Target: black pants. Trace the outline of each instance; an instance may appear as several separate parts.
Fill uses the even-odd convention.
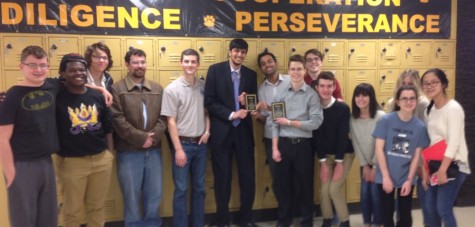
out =
[[[387,193],[382,189],[382,184],[378,184],[379,191],[381,198],[381,204],[383,204],[382,208],[383,214],[383,221],[384,227],[392,227],[396,226],[394,222],[395,194],[398,201],[398,205],[399,219],[397,226],[402,227],[412,227],[412,199],[413,191],[414,187],[412,186],[410,193],[406,196],[401,196],[400,194],[401,188],[394,189],[391,193]]]
[[[300,204],[302,218],[301,222],[302,226],[312,226],[313,220],[314,204],[313,206],[314,163],[314,154],[311,148],[310,138],[302,142],[296,143],[286,138],[281,137],[278,144],[282,160],[276,163],[275,169],[276,171],[276,186],[278,193],[278,218],[280,223],[287,225],[291,223],[292,219],[292,204]],[[294,180],[300,185],[300,194],[299,198],[302,199],[297,203],[292,203],[295,198],[293,193]]]
[[[214,177],[214,184],[216,204],[216,223],[218,226],[230,223],[229,204],[231,192],[232,168],[233,155],[236,157],[239,178],[240,200],[239,223],[249,223],[252,219],[252,207],[254,202],[255,192],[255,172],[254,149],[252,141],[248,141],[250,137],[241,122],[237,127],[233,127],[221,145],[212,147],[212,165]]]

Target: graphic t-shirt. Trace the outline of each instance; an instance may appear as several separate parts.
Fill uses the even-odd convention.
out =
[[[397,112],[393,112],[383,116],[378,122],[372,136],[376,138],[385,140],[384,153],[388,170],[395,187],[399,189],[407,179],[409,172],[410,164],[415,152],[416,148],[426,148],[429,144],[429,139],[426,127],[422,121],[414,117],[410,121],[406,122],[402,121],[397,114]],[[376,183],[382,184],[382,175],[379,167],[376,172]],[[415,178],[412,183],[415,184]]]
[[[38,87],[16,86],[11,87],[7,92],[5,101],[0,104],[0,125],[6,125],[15,124],[10,142],[15,162],[16,161],[32,160],[47,157],[58,150],[58,143],[55,114],[55,97],[62,87],[58,79],[46,79],[44,84]]]

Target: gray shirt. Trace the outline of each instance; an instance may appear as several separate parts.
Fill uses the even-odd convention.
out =
[[[312,131],[317,129],[323,123],[323,112],[318,95],[311,87],[304,83],[301,88],[296,91],[293,90],[290,83],[287,88],[283,93],[277,95],[276,100],[280,102],[285,102],[286,114],[286,118],[293,121],[300,121],[301,127],[299,128],[286,125],[278,125],[277,123],[273,123],[272,134],[273,138],[280,137],[297,138],[312,138]]]
[[[258,90],[258,96],[259,100],[264,102],[271,106],[272,102],[276,102],[276,98],[277,94],[282,94],[289,85],[290,81],[290,76],[286,75],[279,74],[279,78],[275,84],[270,83],[267,79],[261,84]],[[272,137],[272,129],[273,119],[271,111],[264,110],[259,113],[267,118],[264,127],[264,137],[271,139]]]
[[[374,118],[363,119],[351,117],[350,120],[350,132],[353,146],[354,150],[357,155],[360,162],[360,166],[371,165],[376,165],[377,163],[375,152],[375,139],[371,135],[375,128],[376,124],[380,117],[385,114],[383,110],[378,110]]]

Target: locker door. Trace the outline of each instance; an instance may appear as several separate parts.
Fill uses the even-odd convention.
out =
[[[331,69],[333,70],[328,70],[330,71],[334,74],[340,86],[342,92],[342,96],[345,101],[347,101],[352,98],[350,97],[347,97],[346,94],[349,94],[351,97],[352,92],[353,91],[349,91],[347,92],[345,88],[346,88],[346,83],[345,71],[342,69]]]
[[[3,78],[3,85],[4,91],[8,90],[11,87],[21,81],[23,81],[24,77],[20,71],[18,70],[4,70],[3,72],[3,76],[1,77],[0,78]]]
[[[346,179],[345,185],[346,187],[346,200],[348,203],[355,202],[359,202],[360,200],[361,183],[360,170],[360,164],[357,158],[355,158],[351,167],[351,169]]]
[[[196,50],[199,52],[200,56],[200,68],[206,68],[206,69],[213,64],[217,63],[222,61],[223,57],[223,44],[221,40],[197,40],[196,43]]]
[[[435,67],[440,67],[444,66],[455,67],[455,63],[456,51],[455,42],[453,41],[436,41],[433,43],[432,56],[432,65]]]
[[[3,54],[2,61],[4,67],[13,67],[17,69],[19,68],[21,53],[24,48],[31,45],[36,45],[42,47],[44,46],[43,36],[33,36],[5,35],[2,39]]]
[[[164,88],[170,84],[172,82],[177,79],[182,75],[182,71],[180,70],[160,70],[159,73],[159,78],[158,83]]]
[[[260,183],[262,184],[261,186],[257,192],[256,198],[261,198],[262,200],[262,204],[261,208],[276,208],[278,205],[275,195],[272,189],[272,182],[271,180],[269,181],[264,181]]]
[[[408,41],[403,43],[402,47],[403,55],[403,64],[406,66],[428,66],[430,65],[431,57],[430,50],[431,52],[431,42],[429,41]]]
[[[380,69],[379,72],[378,76],[379,82],[379,93],[382,94],[393,94],[394,89],[396,85],[399,74],[400,74],[399,69]]]
[[[244,65],[252,69],[258,69],[257,62],[257,56],[260,52],[258,54],[257,44],[257,40],[253,39],[245,39],[245,40],[248,44],[248,50],[244,63]],[[225,40],[225,45],[223,49],[225,54],[224,53],[224,57],[223,61],[228,59],[229,55],[229,44],[231,40]]]
[[[153,39],[137,39],[130,38],[126,39],[126,52],[133,48],[143,50],[146,54],[147,67],[149,68],[153,68],[156,64],[155,60],[155,56]]]
[[[379,49],[380,53],[379,66],[383,66],[398,67],[401,65],[401,43],[398,41],[382,41],[381,40]]]
[[[300,54],[300,55],[304,56],[305,52],[310,49],[318,49],[320,48],[320,44],[318,41],[298,40],[290,40],[289,43],[289,57],[296,54]],[[287,65],[287,62],[283,62],[283,64]]]
[[[445,73],[449,82],[447,89],[447,92],[451,92],[455,93],[456,81],[455,73],[455,69],[451,68],[442,68],[442,69]]]
[[[325,56],[324,55],[323,67],[329,67],[327,68],[336,67],[343,67],[345,63],[345,59],[347,55],[345,51],[345,42],[343,41],[323,41],[322,44],[322,52]]]
[[[376,71],[374,70],[367,70],[363,69],[359,70],[353,69],[355,70],[348,70],[347,90],[349,91],[353,91],[356,86],[361,83],[364,82],[372,84],[375,88],[376,92],[378,88],[375,77]]]
[[[109,47],[111,54],[113,62],[113,68],[115,69],[120,68],[123,66],[124,58],[125,54],[128,49],[126,50],[122,47],[122,43],[120,38],[116,38],[96,37],[85,37],[84,40],[84,45],[82,49],[82,53],[80,54],[84,54],[85,51],[87,46],[91,45],[98,42],[101,42],[105,44]]]
[[[349,41],[348,44],[348,59],[349,61],[348,66],[353,67],[371,67],[376,66],[376,42],[374,41]]]
[[[114,82],[114,83],[124,78],[126,74],[123,70],[110,70],[109,73],[111,76]]]
[[[160,55],[158,56],[159,60],[159,66],[162,67],[179,67],[180,65],[180,59],[182,51],[184,50],[192,47],[191,40],[187,40],[165,39],[161,39],[159,40],[158,41],[158,46],[159,50],[156,52]]]
[[[285,45],[285,41],[267,40],[262,40],[261,42],[261,46],[260,50],[258,54],[259,54],[266,51],[270,52],[274,54],[279,64],[279,68],[281,69],[286,68],[287,58],[285,54],[286,50]],[[252,63],[257,66],[257,61],[255,62],[251,62],[252,65]]]
[[[55,69],[59,68],[60,62],[64,55],[71,53],[78,53],[82,55],[85,53],[79,53],[79,39],[75,37],[51,37],[51,36],[47,38],[47,44],[48,48],[46,51],[48,52],[51,68]]]
[[[390,100],[392,99],[394,95],[392,94],[386,93],[378,96],[377,95],[377,99],[382,109],[386,112],[388,112],[389,99]]]

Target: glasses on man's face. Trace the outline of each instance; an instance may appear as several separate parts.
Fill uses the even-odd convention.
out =
[[[23,63],[21,64],[26,65],[29,69],[33,69],[33,70],[38,68],[42,70],[45,70],[49,68],[49,64],[43,63],[39,64],[33,63]]]
[[[407,103],[411,102],[411,103],[416,101],[418,99],[415,97],[403,97],[398,100],[405,103]]]
[[[92,58],[95,60],[100,60],[107,61],[110,59],[106,56],[102,56],[92,55]]]
[[[306,58],[306,62],[309,63],[321,61],[320,57],[316,57],[312,58]]]
[[[438,81],[431,81],[429,82],[423,82],[422,85],[424,88],[434,87],[438,85],[438,84],[442,82]]]

